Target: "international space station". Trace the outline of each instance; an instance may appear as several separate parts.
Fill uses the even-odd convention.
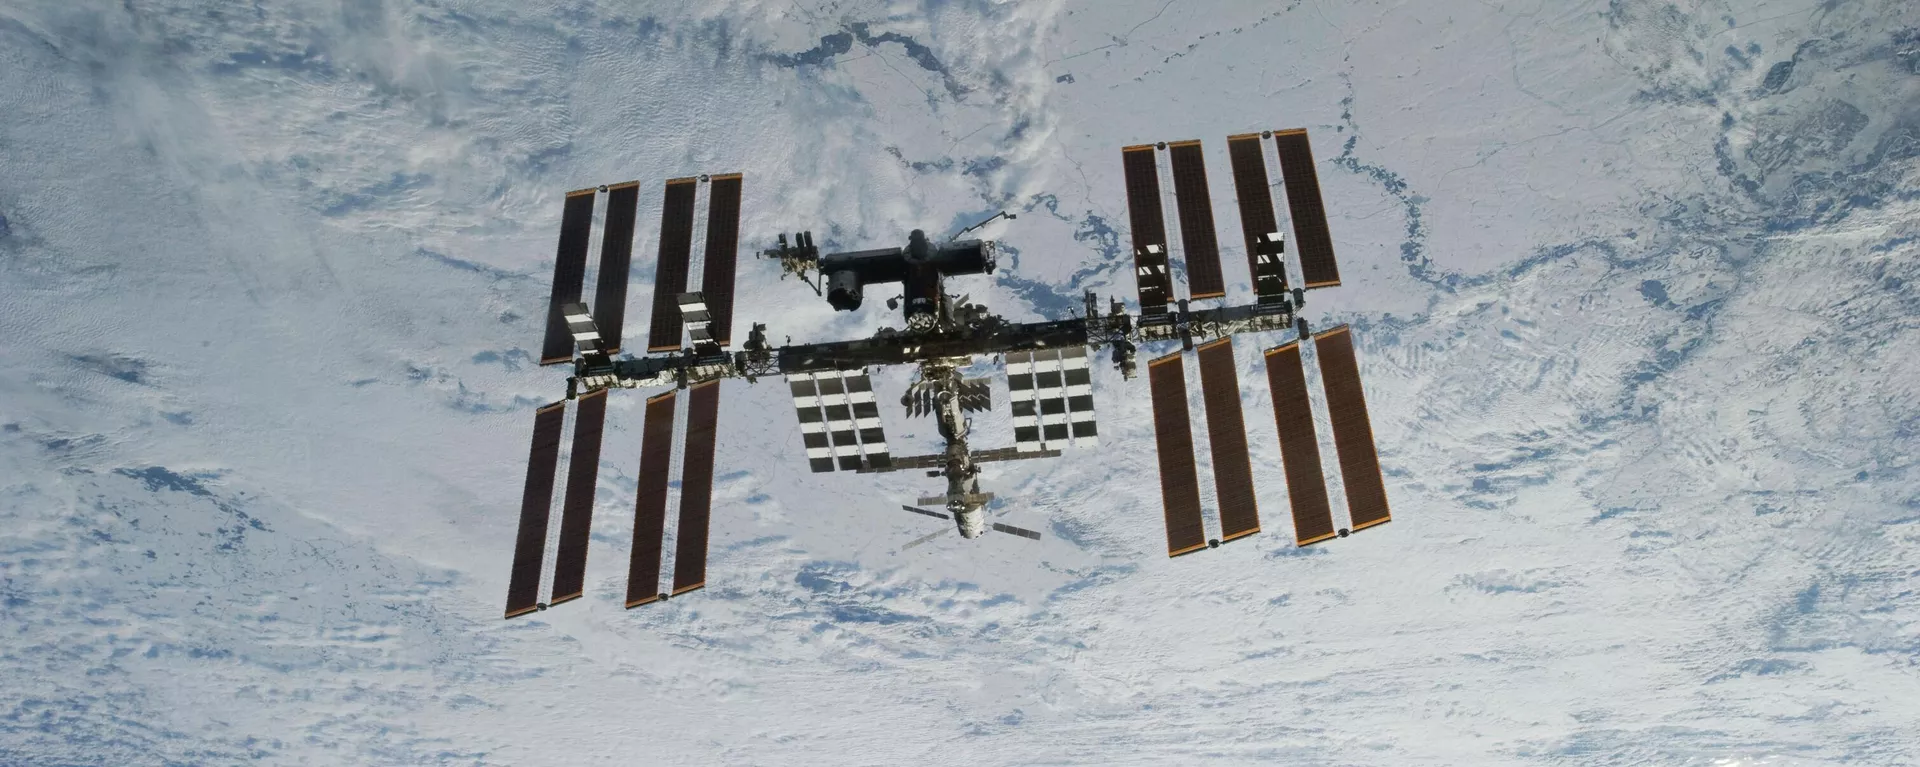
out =
[[[808,231],[785,235],[760,252],[843,312],[859,310],[868,287],[897,285],[901,328],[885,327],[869,338],[773,347],[765,324],[752,324],[734,351],[734,287],[743,178],[738,172],[666,180],[648,334],[643,352],[620,356],[640,184],[636,181],[568,192],[564,203],[541,365],[571,365],[565,399],[537,408],[505,612],[508,619],[582,597],[607,399],[614,389],[659,390],[646,400],[625,604],[631,609],[705,586],[721,381],[780,377],[789,388],[810,470],[861,473],[919,471],[944,480],[944,491],[903,509],[948,520],[965,539],[993,532],[1038,540],[1040,533],[985,518],[994,494],[980,490],[983,463],[1056,457],[1098,444],[1090,365],[1102,349],[1126,381],[1137,377],[1136,351],[1145,343],[1179,347],[1147,362],[1169,558],[1215,547],[1261,532],[1233,347],[1235,336],[1292,333],[1291,339],[1264,350],[1296,545],[1305,546],[1385,523],[1390,516],[1348,326],[1312,331],[1301,313],[1307,291],[1341,285],[1327,220],[1305,129],[1231,135],[1226,138],[1253,294],[1252,303],[1229,305],[1201,142],[1194,140],[1127,146],[1121,151],[1132,235],[1138,313],[1111,297],[1105,309],[1090,291],[1078,316],[1045,322],[1010,322],[948,290],[947,282],[995,271],[995,242],[960,238],[986,221],[939,242],[914,229],[902,247],[823,254]],[[908,416],[933,416],[946,448],[930,455],[893,456],[888,444],[869,370],[890,365],[915,366],[917,375],[899,400]],[[1315,351],[1347,505],[1348,527],[1337,527],[1324,478],[1302,351],[1309,342]],[[1197,358],[1221,533],[1207,536],[1185,375],[1188,350]],[[965,375],[982,358],[1004,361],[1014,445],[977,446],[967,414],[991,410],[993,379]],[[670,589],[661,584],[678,400],[687,399]],[[551,579],[543,578],[567,403],[576,411]],[[1292,288],[1268,171],[1276,160],[1296,246],[1301,284]],[[1179,298],[1163,201],[1169,177],[1189,295]],[[594,303],[581,302],[596,208],[603,223]],[[689,291],[696,219],[705,201],[699,291]]]

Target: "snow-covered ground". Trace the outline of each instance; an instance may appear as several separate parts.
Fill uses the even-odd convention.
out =
[[[1920,7],[1908,2],[1056,2],[315,2],[279,4],[0,2],[0,764],[289,764],[1920,764],[1920,190]],[[648,305],[662,179],[744,170],[743,253],[801,227],[834,248],[893,245],[909,227],[946,232],[1005,207],[1022,215],[986,231],[1009,248],[998,275],[953,284],[1013,318],[1062,317],[1084,290],[1131,296],[1121,145],[1205,139],[1232,296],[1249,295],[1222,141],[1230,132],[1310,128],[1346,285],[1310,296],[1314,323],[1352,322],[1395,522],[1351,538],[1295,550],[1257,344],[1239,344],[1265,534],[1212,552],[1165,559],[1145,382],[1096,371],[1103,447],[1055,461],[995,465],[985,480],[1044,541],[946,538],[897,554],[935,522],[897,510],[932,485],[912,477],[807,473],[784,387],[725,383],[709,588],[644,610],[622,610],[642,397],[613,396],[585,600],[526,618],[500,621],[532,408],[560,393],[562,373],[534,368],[563,190],[639,178],[644,190],[631,308]],[[744,259],[737,316],[802,341],[849,336],[890,322],[883,309],[840,316],[766,262]],[[930,423],[885,410],[890,437],[931,445]],[[877,375],[885,403],[905,379]],[[1004,415],[980,431],[1009,443]]]

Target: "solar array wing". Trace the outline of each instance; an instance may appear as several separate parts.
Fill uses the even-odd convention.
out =
[[[1230,161],[1248,262],[1258,303],[1269,303],[1284,300],[1287,290],[1283,257],[1284,237],[1280,232],[1273,205],[1264,154],[1258,134],[1243,134],[1228,137]]]
[[[671,390],[646,400],[641,454],[636,492],[636,510],[625,607],[631,608],[655,601],[661,597],[660,578],[675,413],[676,391]]]
[[[838,375],[838,371],[813,374],[819,394],[820,403],[825,413],[828,433],[833,447],[833,454],[838,467],[841,471],[858,471],[861,467],[861,459],[850,397],[847,393],[844,380]]]
[[[677,298],[685,291],[689,266],[697,180],[693,178],[668,179],[665,186],[658,262],[653,289],[653,303],[648,345],[648,352],[675,351],[681,348],[683,325]]]
[[[1168,270],[1167,242],[1159,189],[1157,163],[1152,145],[1140,145],[1123,148],[1123,162],[1139,296],[1143,314],[1164,314],[1171,295],[1171,280]]]
[[[1268,350],[1264,353],[1293,518],[1297,545],[1304,546],[1333,537],[1336,533],[1332,520],[1311,413],[1299,343],[1295,341]]]
[[[851,406],[857,434],[865,461],[865,468],[884,469],[891,466],[891,457],[886,441],[869,375],[863,370],[850,371],[840,371]]]
[[[1060,349],[1062,371],[1065,387],[1065,396],[1069,420],[1070,433],[1074,447],[1088,448],[1097,446],[1098,440],[1091,388],[1091,375],[1085,346],[1071,345]]]
[[[951,530],[951,528],[944,528],[927,534],[904,545],[899,550],[899,552],[904,552],[923,544],[931,541],[943,535]]]
[[[1304,285],[1308,289],[1337,286],[1340,282],[1324,206],[1306,130],[1292,129],[1274,133],[1300,260]]]
[[[1067,409],[1067,398],[1060,352],[1056,349],[1043,349],[1032,352],[1034,370],[1035,390],[1042,442],[1045,449],[1061,449],[1069,443],[1070,430]]]
[[[540,365],[571,361],[573,357],[573,342],[566,323],[560,312],[560,306],[580,301],[584,279],[596,189],[569,191],[565,201],[556,255],[555,270]]]
[[[529,456],[504,618],[510,618],[537,610],[539,585],[557,467],[559,445],[564,424],[565,402],[561,400],[537,409]]]
[[[621,346],[639,189],[639,181],[608,186],[608,202],[596,293],[594,318],[603,341],[605,354],[612,355],[620,351]]]
[[[705,259],[703,267],[702,290],[711,317],[710,333],[714,342],[723,347],[729,346],[733,309],[742,183],[741,173],[710,176]]]
[[[1169,556],[1176,556],[1207,547],[1202,518],[1182,359],[1180,351],[1149,362],[1149,372]]]
[[[1187,267],[1190,298],[1199,299],[1223,297],[1225,292],[1217,239],[1201,144],[1199,140],[1167,142]]]
[[[672,595],[678,595],[704,586],[709,537],[717,419],[720,396],[720,382],[716,379],[689,387],[689,423],[685,439],[679,520],[677,530]]]
[[[1319,364],[1326,391],[1329,415],[1350,513],[1353,532],[1389,521],[1390,514],[1348,326],[1340,325],[1314,335]]]
[[[550,604],[557,605],[582,596],[606,405],[607,389],[600,389],[579,397],[558,543]]]
[[[1259,532],[1260,528],[1231,338],[1224,337],[1197,347],[1217,495],[1219,503],[1223,542]]]
[[[834,471],[834,452],[830,444],[825,416],[817,386],[812,373],[799,373],[787,375],[792,397],[811,471],[818,473]]]
[[[929,510],[903,504],[902,508],[908,511],[937,518],[944,520],[949,519],[948,515],[944,513]]]
[[[990,524],[993,530],[1035,540],[1039,540],[1042,536],[1038,532],[1018,527],[997,522]]]
[[[1009,386],[1009,402],[1012,409],[1016,450],[1023,453],[1039,452],[1045,449],[1042,437],[1035,385],[1034,364],[1034,353],[1026,351],[1007,352],[1005,357]]]

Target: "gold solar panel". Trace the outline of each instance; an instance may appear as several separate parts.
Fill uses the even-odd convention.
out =
[[[676,549],[674,565],[673,596],[705,585],[705,567],[708,550],[716,429],[720,389],[719,381],[708,381],[689,388],[689,424],[685,439],[679,522],[676,534]]]
[[[742,184],[741,173],[710,176],[710,181],[705,258],[703,264],[702,293],[712,319],[709,328],[713,341],[722,347],[730,345],[731,339]]]
[[[505,612],[507,619],[537,610],[538,593],[557,467],[559,445],[564,424],[565,401],[545,405],[537,410],[528,463]]]
[[[1135,258],[1135,273],[1142,311],[1149,314],[1164,313],[1171,296],[1171,281],[1167,269],[1166,234],[1159,189],[1157,162],[1151,144],[1123,148],[1123,166]]]
[[[1207,547],[1201,511],[1183,364],[1179,352],[1150,361],[1149,372],[1169,556],[1177,556]]]
[[[581,396],[577,400],[575,428],[563,506],[563,513],[557,546],[551,604],[559,604],[577,598],[582,594],[606,408],[606,389],[600,389]]]
[[[1352,523],[1352,530],[1356,531],[1389,521],[1390,513],[1348,326],[1341,325],[1314,335],[1322,377],[1326,391],[1329,414]]]
[[[625,605],[630,608],[656,601],[660,596],[660,578],[675,412],[676,392],[671,390],[646,400],[641,454],[637,481],[635,523],[628,578],[628,588]]]
[[[685,292],[690,260],[697,178],[682,178],[666,181],[660,238],[648,346],[648,352],[672,351],[681,349],[683,321],[677,301],[678,295]]]
[[[595,199],[595,189],[584,189],[568,193],[564,204],[546,332],[543,341],[540,365],[572,361],[574,341],[560,309],[563,305],[578,302],[582,293]]]
[[[1263,304],[1285,299],[1286,283],[1282,250],[1284,243],[1274,236],[1278,231],[1265,160],[1259,134],[1245,134],[1228,137],[1229,154],[1246,254],[1257,300]]]
[[[635,181],[608,186],[608,199],[595,302],[591,307],[594,319],[603,340],[605,353],[611,355],[619,353],[621,346],[639,191],[639,183]]]
[[[1168,149],[1187,268],[1190,298],[1199,299],[1224,297],[1225,289],[1201,141],[1168,142]]]
[[[1277,146],[1305,287],[1309,289],[1337,286],[1340,280],[1327,221],[1327,217],[1308,139],[1305,129],[1275,131],[1274,138]]]
[[[1197,346],[1197,353],[1202,382],[1216,491],[1219,503],[1223,543],[1259,532],[1260,527],[1232,345],[1230,338],[1222,338]]]
[[[1314,428],[1299,345],[1297,340],[1268,350],[1264,353],[1293,518],[1297,545],[1303,546],[1334,537],[1336,533],[1333,523]]]

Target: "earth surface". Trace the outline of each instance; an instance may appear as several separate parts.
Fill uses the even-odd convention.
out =
[[[791,2],[382,1],[227,3],[0,2],[0,762],[11,765],[1056,764],[1913,765],[1920,755],[1920,5],[1899,0],[1512,2],[941,1]],[[943,236],[1003,208],[1020,216],[984,230],[1005,246],[999,271],[949,285],[1015,320],[1067,317],[1084,291],[1133,298],[1120,146],[1204,139],[1231,297],[1250,296],[1224,154],[1226,134],[1308,127],[1345,284],[1308,296],[1314,324],[1351,323],[1395,521],[1347,539],[1296,549],[1258,349],[1284,337],[1237,344],[1265,534],[1194,556],[1166,559],[1146,383],[1096,368],[1101,447],[989,470],[1002,519],[1044,533],[901,546],[940,524],[898,509],[936,486],[926,478],[808,473],[785,386],[725,383],[707,589],[631,612],[622,608],[643,396],[612,396],[585,600],[512,621],[500,620],[533,408],[559,396],[564,375],[535,365],[564,191],[639,178],[643,190],[629,318],[650,300],[662,180],[696,173],[746,173],[737,323],[767,322],[776,341],[848,338],[896,322],[883,308],[840,314],[753,253],[780,232],[811,228],[828,249],[897,246],[912,227]],[[934,446],[932,425],[894,406],[905,372],[875,375],[896,454]],[[975,423],[987,447],[1012,444],[1004,407]]]

